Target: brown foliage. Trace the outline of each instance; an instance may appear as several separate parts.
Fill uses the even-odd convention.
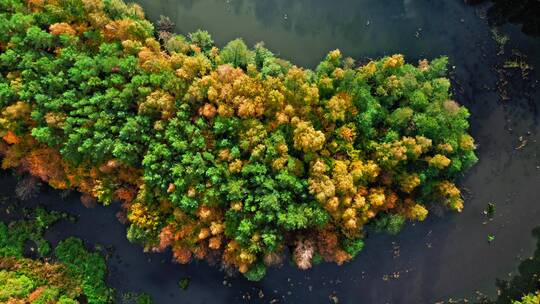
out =
[[[81,195],[80,199],[82,204],[87,208],[92,208],[96,207],[97,203],[97,200],[92,195],[84,193],[84,194]]]
[[[331,230],[327,229],[318,231],[317,238],[317,247],[318,251],[321,255],[325,261],[329,262],[334,261],[336,252],[338,248],[338,237],[336,233]]]
[[[294,259],[296,264],[300,269],[305,270],[311,268],[313,255],[315,250],[313,242],[309,240],[304,241],[297,241],[295,250],[294,251]]]
[[[161,115],[161,119],[166,120],[172,118],[175,113],[175,102],[174,97],[167,93],[163,91],[156,91],[147,96],[146,100],[139,105],[139,113],[150,114],[156,113]]]
[[[2,137],[5,142],[9,144],[17,144],[21,141],[20,137],[18,137],[15,133],[11,131],[7,131],[6,135],[5,135]]]
[[[166,225],[162,230],[159,236],[159,238],[160,242],[157,250],[162,251],[167,247],[171,245],[174,239],[173,226],[171,225]]]
[[[0,156],[4,156],[7,152],[9,148],[7,144],[5,142],[1,142],[0,140]]]
[[[31,174],[38,177],[44,181],[62,188],[66,181],[62,159],[58,151],[52,148],[47,147],[43,147],[32,150],[25,158],[24,161],[25,166]]]
[[[283,256],[274,252],[268,254],[266,254],[263,259],[264,264],[269,267],[272,266],[279,266],[283,264]]]
[[[44,6],[45,2],[45,0],[27,0],[28,7],[33,11],[31,12],[37,12],[42,10]]]
[[[21,145],[14,145],[10,147],[5,146],[4,157],[2,160],[2,169],[15,168],[20,167],[23,159],[24,154],[27,152],[25,148]]]
[[[124,188],[120,188],[115,191],[115,198],[116,198],[127,204],[131,203],[135,198],[137,194],[137,190],[133,188],[132,188],[122,187]]]
[[[346,262],[350,260],[351,260],[352,256],[348,253],[340,249],[336,251],[334,255],[334,261],[339,265],[341,265]]]
[[[212,249],[216,250],[220,248],[222,243],[222,239],[221,236],[216,236],[211,238],[210,237],[208,244],[208,246],[211,250]]]
[[[121,40],[121,41],[125,40],[134,39],[131,34],[133,30],[134,21],[129,19],[123,19],[111,21],[104,27],[103,32],[104,36],[108,41],[117,40]]]
[[[216,108],[212,105],[207,103],[202,107],[199,110],[200,115],[210,119],[214,117],[215,116],[217,112]]]
[[[56,23],[49,26],[49,30],[52,35],[56,35],[56,36],[64,34],[72,36],[76,36],[76,32],[70,24],[63,22],[61,23]]]
[[[190,262],[192,257],[192,253],[188,248],[179,246],[174,246],[172,252],[173,250],[173,256],[175,260],[176,261],[181,264],[186,264]]]

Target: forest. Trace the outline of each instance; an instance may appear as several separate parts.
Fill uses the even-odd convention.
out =
[[[284,252],[290,252],[294,263],[302,270],[324,261],[342,264],[354,258],[363,247],[366,228],[397,233],[406,221],[424,221],[430,207],[437,205],[460,212],[465,206],[455,180],[477,162],[474,139],[468,134],[470,112],[453,100],[447,75],[448,57],[410,64],[399,54],[359,64],[335,49],[313,70],[305,69],[277,57],[261,43],[250,48],[239,38],[218,49],[208,32],[200,30],[185,36],[173,33],[170,21],[163,17],[155,26],[146,19],[140,6],[115,0],[0,0],[0,125],[2,168],[36,177],[56,189],[72,189],[81,192],[81,202],[88,206],[121,202],[123,210],[117,217],[128,225],[127,239],[142,245],[146,251],[171,250],[178,264],[198,260],[219,261],[226,269],[244,274],[250,281],[263,279],[267,267],[284,263]]]

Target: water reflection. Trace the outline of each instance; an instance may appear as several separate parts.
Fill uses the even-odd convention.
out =
[[[532,234],[536,240],[536,249],[533,255],[520,263],[518,269],[518,273],[508,280],[497,279],[496,284],[499,291],[499,295],[495,300],[483,299],[478,303],[485,304],[511,304],[515,301],[520,301],[523,295],[529,294],[533,294],[540,290],[540,226],[532,230]]]
[[[535,36],[540,36],[540,1],[534,0],[492,0],[493,6],[488,9],[488,16],[489,20],[492,25],[501,25],[507,22],[522,24],[522,31],[527,34]],[[473,3],[484,2],[483,0],[468,0]]]
[[[150,18],[156,20],[161,15],[167,15],[177,23],[176,31],[184,33],[203,28],[213,34],[216,41],[221,45],[235,38],[242,37],[251,45],[263,39],[268,47],[286,59],[293,59],[296,64],[312,67],[329,51],[339,47],[345,54],[355,58],[372,57],[399,52],[408,54],[413,59],[438,56],[449,53],[449,46],[455,45],[456,33],[463,33],[465,37],[471,32],[470,25],[464,22],[463,15],[465,4],[459,1],[365,0],[358,1],[344,0],[327,1],[323,0],[301,0],[297,1],[281,0],[167,0],[161,1],[139,0]],[[474,14],[472,9],[465,14]]]

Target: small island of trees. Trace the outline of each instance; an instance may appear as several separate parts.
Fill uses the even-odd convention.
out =
[[[416,65],[407,64],[400,54],[358,65],[335,49],[313,70],[300,68],[276,56],[261,43],[250,49],[240,38],[219,49],[206,31],[197,31],[186,36],[174,34],[165,21],[155,30],[138,5],[127,5],[120,0],[0,0],[0,126],[2,169],[13,168],[18,174],[31,174],[57,189],[74,189],[81,192],[83,204],[122,202],[124,213],[118,216],[129,225],[127,238],[155,252],[170,248],[179,264],[204,259],[221,261],[225,268],[238,270],[251,280],[264,278],[266,267],[282,263],[284,251],[289,250],[296,265],[304,270],[321,261],[341,263],[349,262],[362,248],[366,225],[396,233],[406,220],[424,220],[430,206],[439,205],[461,212],[464,203],[454,180],[476,162],[474,139],[467,133],[469,112],[452,99],[446,68],[449,59],[422,60]]]

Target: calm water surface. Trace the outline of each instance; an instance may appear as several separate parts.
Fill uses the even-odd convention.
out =
[[[200,29],[208,30],[220,46],[231,40],[240,37],[250,45],[263,40],[269,48],[282,57],[302,66],[313,67],[329,51],[339,47],[346,55],[356,58],[377,57],[386,54],[403,53],[413,58],[441,56],[457,50],[460,46],[453,42],[457,39],[471,42],[481,30],[478,20],[472,20],[475,10],[463,5],[463,1],[367,0],[295,0],[163,0],[157,1],[139,0],[149,18],[156,20],[162,15],[169,16],[176,24],[176,31],[183,34]]]
[[[372,58],[394,53],[403,53],[409,62],[446,55],[451,59],[451,76],[456,100],[471,110],[471,132],[478,142],[480,162],[460,181],[466,197],[466,209],[460,214],[432,214],[425,222],[408,225],[399,236],[370,235],[365,249],[354,261],[342,267],[325,263],[305,272],[287,265],[279,269],[271,269],[263,282],[253,283],[240,278],[228,279],[219,270],[204,263],[181,265],[170,263],[170,254],[143,253],[140,247],[129,243],[125,237],[125,227],[116,221],[115,214],[119,206],[84,209],[75,196],[62,201],[56,191],[42,194],[39,201],[54,209],[69,211],[81,215],[78,224],[61,223],[48,235],[53,242],[73,234],[95,244],[113,245],[116,249],[109,261],[111,285],[121,291],[143,291],[152,295],[156,303],[332,303],[329,297],[335,295],[341,303],[427,303],[473,296],[478,291],[492,296],[496,294],[494,283],[496,278],[506,278],[515,271],[520,259],[531,255],[535,243],[529,232],[540,223],[540,160],[538,156],[540,145],[537,105],[540,101],[540,92],[537,77],[533,70],[525,81],[517,71],[498,72],[498,67],[518,53],[527,56],[528,65],[540,67],[540,40],[524,36],[513,26],[504,26],[511,39],[503,54],[497,55],[499,48],[491,38],[491,32],[484,17],[485,7],[467,7],[462,0],[435,1],[421,0],[196,0],[139,0],[150,19],[155,20],[161,15],[168,15],[176,24],[176,31],[185,34],[200,28],[208,30],[220,46],[240,36],[250,45],[262,40],[278,55],[299,65],[312,68],[330,50],[340,48],[345,55],[359,59]],[[2,191],[9,194],[13,191],[14,179],[6,176],[0,182]],[[490,201],[496,204],[496,215],[490,222],[482,212]],[[178,289],[178,279],[191,277],[190,287],[184,291]],[[510,100],[501,102],[500,91],[505,91]],[[493,243],[487,242],[487,235],[495,235]]]

